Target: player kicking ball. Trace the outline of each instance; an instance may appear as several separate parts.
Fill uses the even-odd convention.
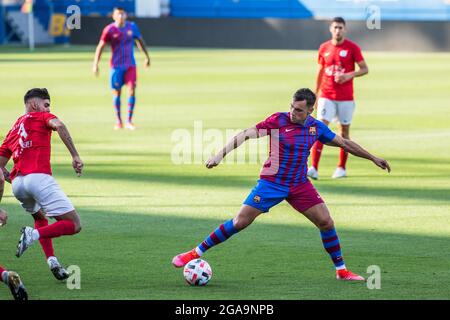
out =
[[[22,228],[16,254],[18,258],[33,244],[37,241],[41,244],[49,266],[54,276],[59,280],[68,279],[68,274],[56,258],[52,242],[53,238],[65,235],[72,235],[80,232],[81,226],[79,217],[72,204],[52,176],[50,160],[51,150],[51,137],[52,131],[57,131],[61,139],[68,149],[72,157],[72,166],[79,177],[82,172],[83,164],[66,127],[63,122],[50,112],[50,96],[46,89],[35,88],[28,91],[24,96],[25,114],[18,119],[9,132],[0,148],[0,169],[9,176],[7,180],[11,182],[13,194],[19,201],[24,209],[31,214],[35,221],[34,228],[27,226]],[[15,165],[10,174],[5,167],[12,156]],[[53,218],[57,221],[49,226],[47,217]]]
[[[28,300],[28,295],[25,287],[22,282],[18,273],[13,271],[7,271],[4,267],[0,265],[0,281],[6,284],[10,290],[15,300]],[[7,221],[7,212],[0,208],[0,227],[4,226]],[[0,169],[0,202],[3,194],[4,177]]]
[[[225,241],[233,235],[246,228],[262,213],[268,212],[270,208],[285,200],[295,209],[309,219],[319,229],[323,245],[335,266],[337,279],[351,281],[364,281],[365,279],[347,269],[342,255],[339,238],[329,211],[323,200],[307,177],[307,162],[310,148],[317,141],[332,146],[344,148],[348,152],[356,156],[370,160],[377,166],[390,172],[390,168],[387,161],[373,155],[351,140],[345,139],[332,132],[326,125],[310,116],[313,111],[316,98],[315,94],[310,89],[299,89],[294,95],[290,107],[290,112],[277,112],[253,127],[245,130],[235,136],[217,155],[210,158],[206,164],[206,168],[212,168],[218,165],[227,154],[239,146],[246,140],[269,135],[271,148],[268,158],[263,167],[257,184],[247,197],[235,218],[225,222],[216,229],[202,242],[192,250],[173,257],[172,264],[178,268],[185,266],[189,261],[200,257],[209,249]]]

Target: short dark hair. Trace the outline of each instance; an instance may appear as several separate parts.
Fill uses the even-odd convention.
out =
[[[301,88],[294,93],[293,99],[294,103],[296,101],[306,101],[308,107],[312,107],[315,103],[316,99],[316,96],[314,92],[307,88]]]
[[[345,27],[346,23],[345,21],[344,18],[340,17],[339,17],[335,17],[332,19],[330,24],[335,23],[333,22],[340,23],[342,23]]]
[[[46,88],[33,88],[29,90],[28,90],[25,95],[24,98],[24,103],[27,103],[27,101],[33,98],[40,98],[45,100],[46,99],[50,100],[50,96]]]
[[[114,7],[113,10],[113,12],[117,10],[120,11],[124,11],[126,10],[122,7],[116,6],[118,7]]]

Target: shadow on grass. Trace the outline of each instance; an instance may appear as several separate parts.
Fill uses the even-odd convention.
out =
[[[332,264],[322,246],[317,228],[311,226],[267,223],[267,216],[263,216],[247,229],[234,236],[226,242],[208,251],[204,258],[211,264],[214,274],[210,284],[201,290],[187,286],[183,281],[181,270],[171,267],[171,260],[174,255],[192,248],[226,219],[201,219],[190,216],[180,216],[156,214],[107,212],[87,207],[79,207],[83,228],[81,233],[73,237],[62,237],[54,240],[56,251],[61,261],[68,264],[77,264],[82,269],[82,290],[68,290],[63,286],[56,286],[37,245],[31,248],[18,260],[13,255],[20,226],[32,219],[22,214],[14,219],[10,219],[9,227],[2,230],[2,244],[0,251],[2,262],[20,272],[33,299],[252,299],[413,299],[450,299],[450,285],[441,279],[450,278],[450,256],[441,253],[443,249],[449,246],[450,238],[348,229],[343,225],[337,227],[347,267],[367,277],[366,271],[368,266],[377,264],[381,269],[382,290],[369,290],[364,283],[346,283],[335,280]],[[9,206],[8,210],[14,215],[20,208]]]
[[[111,169],[107,169],[108,165],[103,165],[96,167],[95,165],[90,167],[86,167],[84,177],[91,179],[131,182],[137,182],[160,183],[171,185],[188,186],[204,186],[208,188],[218,187],[227,188],[245,187],[251,190],[258,179],[258,175],[240,176],[219,176],[214,171],[203,169],[202,174],[196,174],[180,173],[176,174],[164,173],[153,166],[136,166],[141,172],[133,172],[133,165],[130,166],[130,171]],[[349,185],[341,183],[331,184],[322,184],[320,182],[313,182],[317,189],[321,192],[331,193],[341,195],[355,195],[367,198],[380,197],[410,199],[411,201],[416,200],[439,201],[450,202],[449,196],[450,190],[447,188],[422,188],[419,186],[405,188],[401,187],[384,186],[380,187],[376,186],[361,186]],[[55,165],[55,176],[74,177],[74,173],[68,165]]]

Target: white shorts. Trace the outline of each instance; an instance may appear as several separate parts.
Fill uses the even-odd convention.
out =
[[[19,200],[23,208],[28,212],[32,214],[36,213],[41,209],[50,217],[59,216],[74,210],[73,205],[52,176],[47,174],[37,173],[21,176],[16,176],[12,182],[12,188],[14,196]]]
[[[355,104],[353,100],[345,101],[340,101],[332,100],[324,98],[319,98],[318,102],[317,111],[317,116],[318,120],[325,120],[331,122],[336,119],[343,125],[347,125],[351,124],[352,119],[355,108]]]

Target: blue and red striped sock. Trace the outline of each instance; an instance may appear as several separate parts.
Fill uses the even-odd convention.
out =
[[[240,230],[235,229],[233,223],[233,219],[231,219],[222,224],[216,229],[200,244],[195,249],[197,253],[200,256],[205,252],[212,247],[221,243],[225,241],[229,238]]]
[[[113,96],[113,103],[115,108],[117,120],[118,122],[122,122],[121,117],[121,102],[120,95],[117,95]]]
[[[135,105],[135,96],[130,96],[128,100],[128,122],[131,123],[132,121],[133,114]]]
[[[345,264],[342,256],[339,239],[336,232],[335,228],[327,231],[320,231],[321,236],[324,248],[330,256],[336,268],[336,270],[345,269]]]

